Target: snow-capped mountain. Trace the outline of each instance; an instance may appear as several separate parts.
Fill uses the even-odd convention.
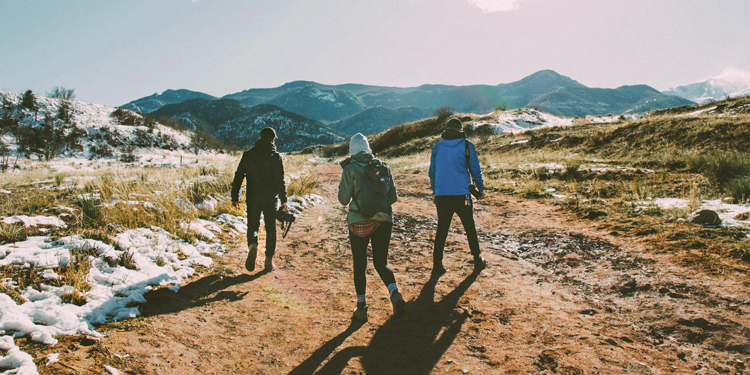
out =
[[[730,69],[718,76],[710,78],[704,81],[675,87],[661,92],[668,95],[676,95],[700,104],[735,97],[750,95],[750,72],[734,69]]]

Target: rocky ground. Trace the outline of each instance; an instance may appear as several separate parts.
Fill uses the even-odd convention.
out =
[[[147,295],[148,303],[141,306],[142,318],[107,327],[101,340],[72,337],[53,347],[38,347],[37,358],[51,352],[61,353],[59,362],[46,366],[40,358],[39,369],[42,373],[101,373],[105,364],[128,374],[371,374],[638,373],[746,373],[750,355],[750,277],[736,272],[715,276],[675,265],[669,255],[650,250],[644,244],[554,207],[514,196],[492,195],[477,204],[475,215],[488,268],[474,275],[467,244],[457,217],[447,240],[445,265],[449,272],[438,280],[430,280],[432,243],[437,218],[430,198],[428,179],[421,175],[396,175],[400,198],[394,206],[395,220],[389,260],[407,304],[407,316],[393,320],[387,292],[370,264],[368,268],[369,323],[353,324],[350,319],[355,303],[351,259],[345,222],[345,209],[335,199],[341,168],[329,165],[318,169],[322,182],[319,192],[327,201],[304,212],[277,248],[276,269],[271,273],[244,271],[245,242],[236,243],[215,271],[195,277],[176,293],[162,289]]]

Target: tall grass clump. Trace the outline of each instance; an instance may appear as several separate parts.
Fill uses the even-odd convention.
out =
[[[725,184],[724,189],[736,202],[741,203],[746,203],[750,201],[750,179],[746,178],[742,178],[729,181]]]
[[[746,155],[723,153],[709,156],[701,156],[703,155],[689,157],[687,161],[688,169],[703,174],[718,191],[734,195],[738,194],[742,196],[746,182],[741,182],[743,178],[750,176],[750,159]]]
[[[303,196],[311,194],[314,190],[320,183],[319,177],[317,173],[313,171],[305,173],[296,178],[292,178],[289,184],[287,185],[286,190],[288,196],[296,195],[299,196]]]

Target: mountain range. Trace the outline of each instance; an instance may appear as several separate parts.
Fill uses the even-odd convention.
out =
[[[718,76],[710,78],[704,81],[686,85],[678,86],[662,92],[668,95],[674,95],[679,96],[700,104],[711,102],[728,98],[750,95],[750,73],[742,71],[730,69]]]
[[[634,113],[691,104],[689,100],[676,96],[664,94],[646,85],[624,86],[614,89],[590,88],[570,78],[549,70],[542,70],[515,82],[496,85],[471,85],[467,86],[429,85],[407,88],[354,84],[328,85],[307,81],[296,81],[274,88],[250,89],[227,95],[219,99],[203,93],[186,90],[170,90],[124,104],[123,108],[164,116],[175,111],[167,108],[159,113],[158,109],[199,98],[207,101],[232,100],[249,107],[260,105],[271,105],[319,123],[323,126],[349,134],[359,132],[370,134],[378,132],[400,123],[430,117],[438,107],[447,107],[461,113],[488,113],[500,108],[535,108],[557,116],[578,117],[593,115]],[[191,117],[190,109],[183,107],[178,117],[186,119]],[[203,112],[202,118],[222,118],[226,113],[207,115]],[[226,108],[216,108],[222,112]]]

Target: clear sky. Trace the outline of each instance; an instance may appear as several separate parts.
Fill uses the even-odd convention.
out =
[[[551,69],[591,87],[611,88],[644,83],[660,90],[705,80],[732,68],[750,72],[750,0],[241,0],[1,0],[0,5],[0,90],[21,92],[30,89],[41,95],[57,86],[75,89],[78,100],[115,106],[168,89],[188,89],[221,96],[252,88],[276,87],[295,80],[308,80],[328,84],[357,83],[387,86],[410,87],[428,83],[458,85],[511,83],[542,69]]]

